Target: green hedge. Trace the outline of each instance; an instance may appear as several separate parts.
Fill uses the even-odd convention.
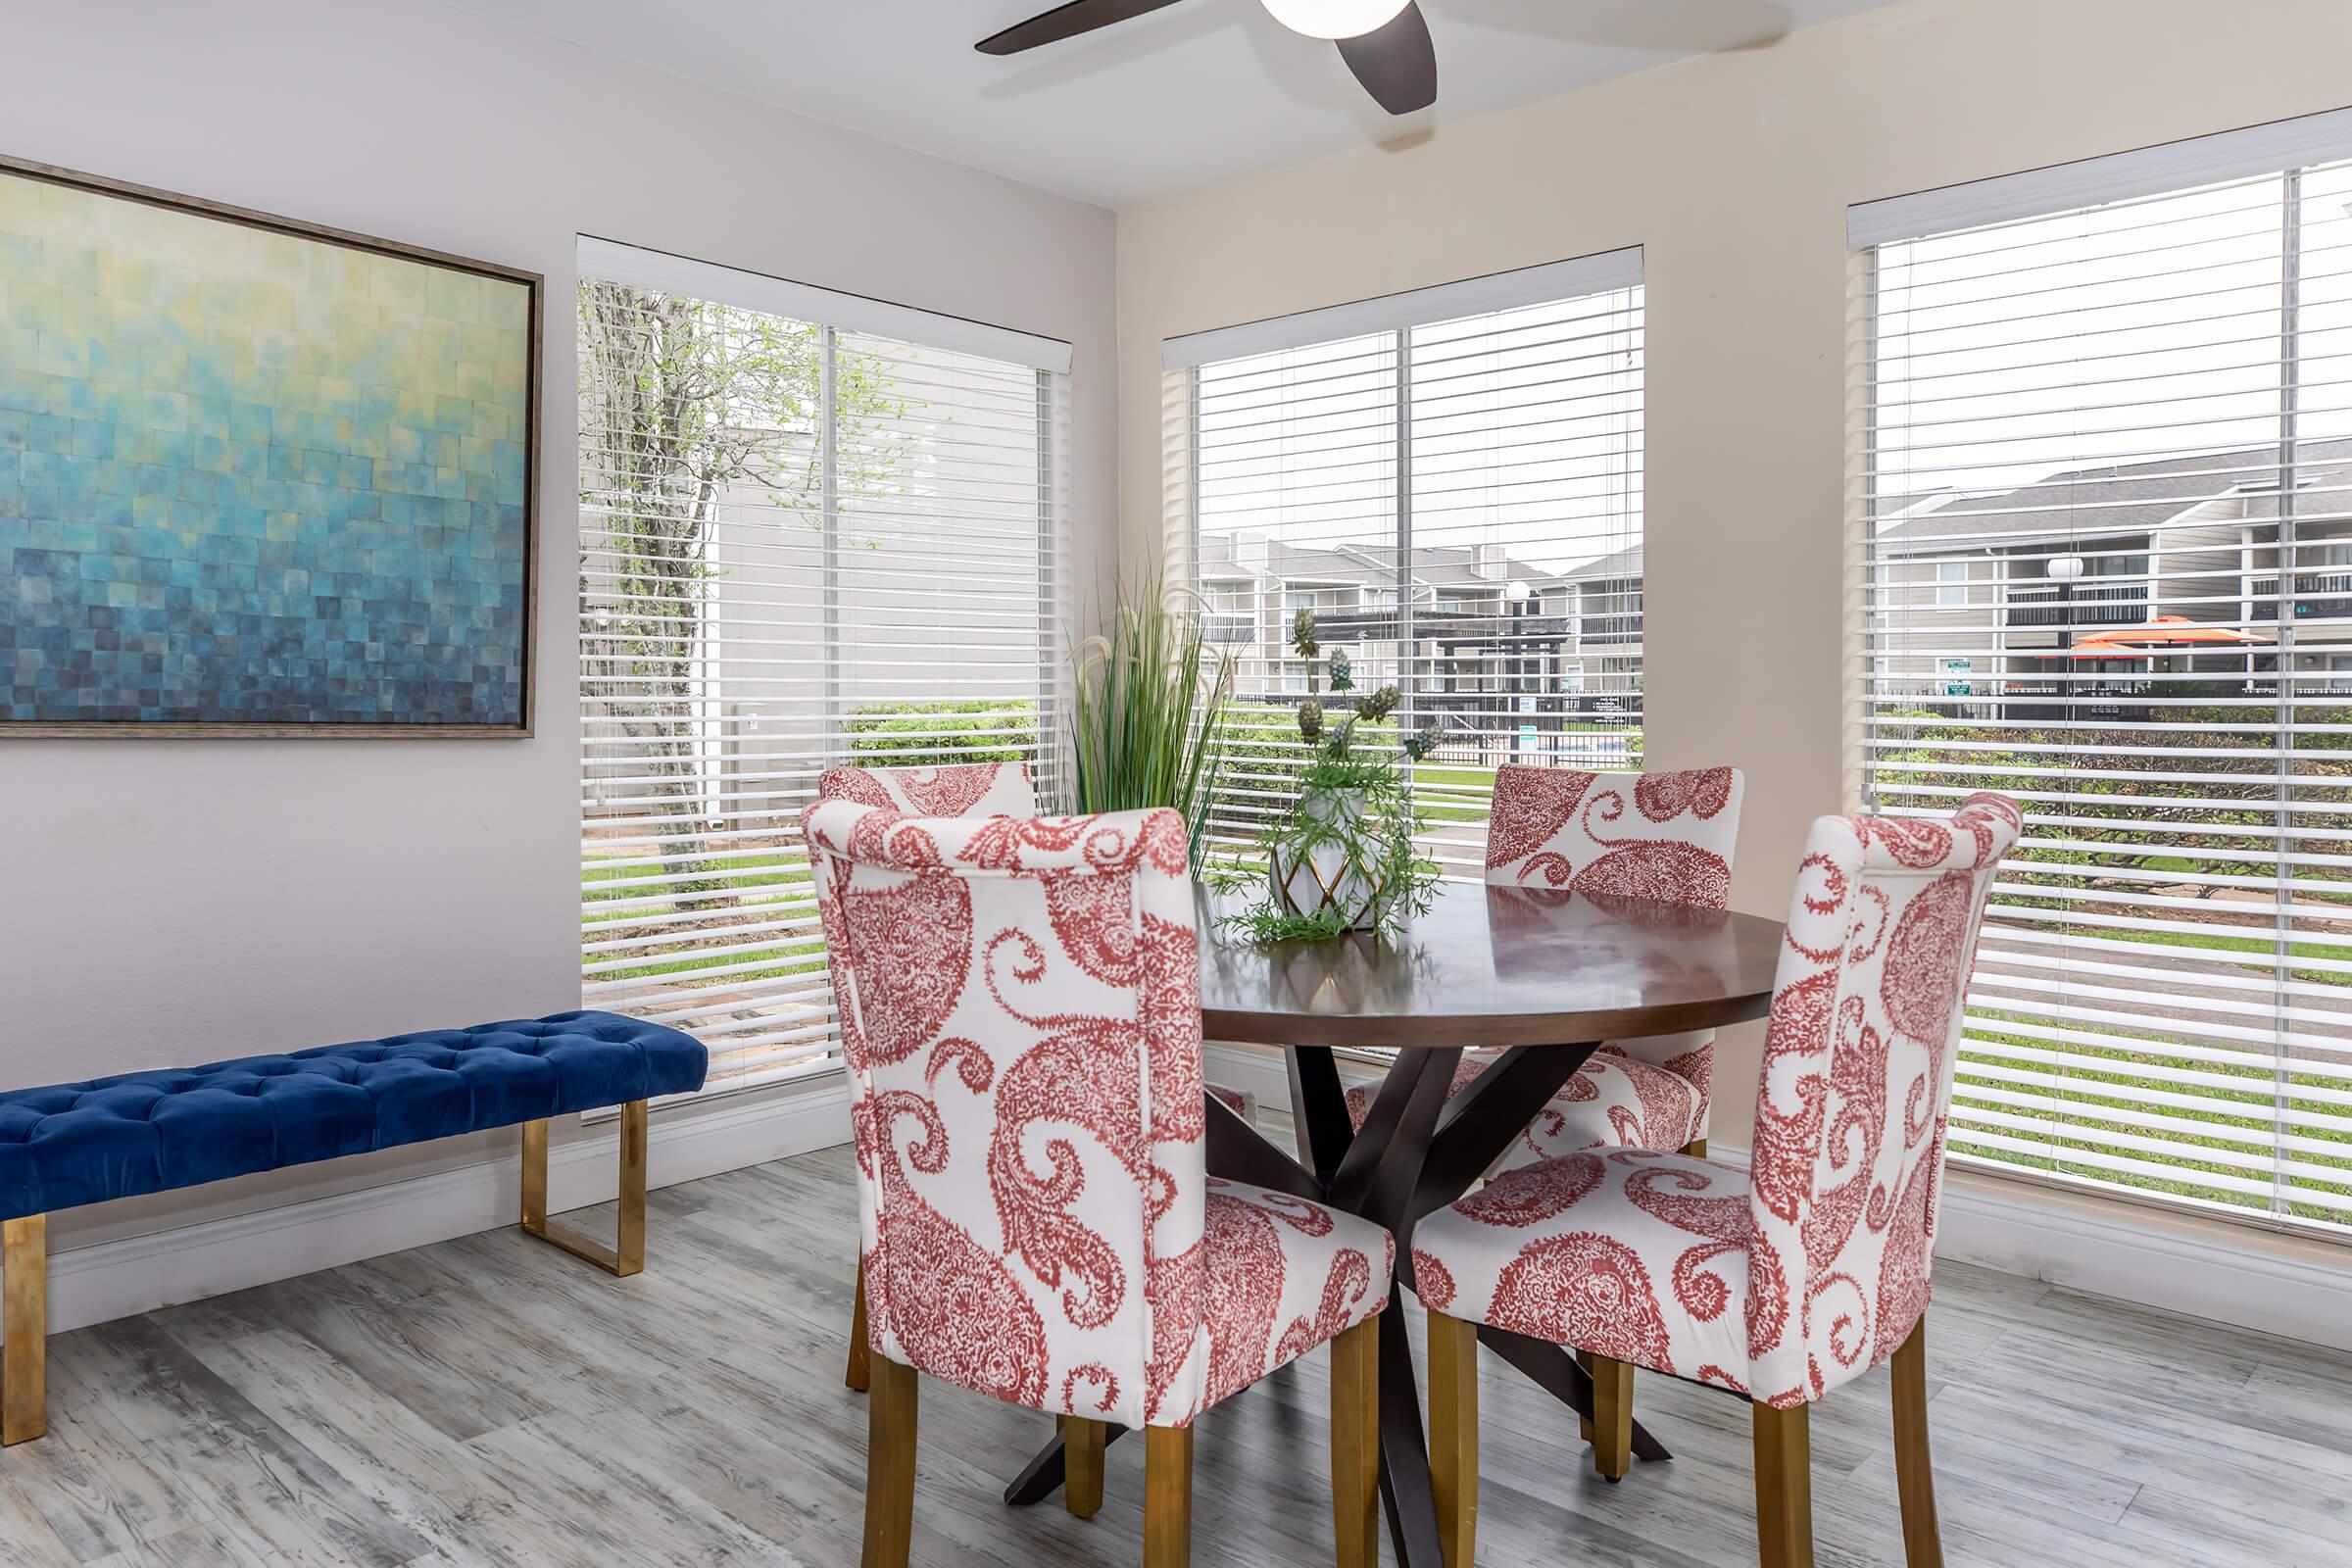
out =
[[[1035,756],[1038,737],[1036,707],[1032,701],[985,700],[877,703],[856,709],[845,724],[853,755],[889,756],[899,762],[919,766],[926,759],[946,762],[1009,761]]]

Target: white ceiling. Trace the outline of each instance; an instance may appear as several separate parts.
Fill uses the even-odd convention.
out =
[[[1399,122],[1372,106],[1330,44],[1288,32],[1253,0],[1189,0],[1093,34],[1007,59],[979,55],[972,44],[1054,0],[455,0],[459,4],[590,48],[1066,195],[1112,207],[1313,156],[1443,125],[1443,122],[1565,91],[1708,50],[1764,45],[1793,27],[1867,9],[1887,0],[1421,0],[1440,56],[1440,105]]]

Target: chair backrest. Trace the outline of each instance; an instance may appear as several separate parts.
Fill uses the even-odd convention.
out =
[[[1729,767],[1657,773],[1598,773],[1507,763],[1497,768],[1488,836],[1487,882],[1652,899],[1720,908],[1726,906],[1744,780],[1740,769]]]
[[[1727,906],[1744,782],[1741,770],[1730,767],[1652,773],[1595,773],[1507,763],[1497,769],[1489,830],[1486,878],[1489,883],[1642,898],[1721,909]],[[1703,1131],[1711,1087],[1715,1031],[1704,1031],[1609,1043],[1612,1050],[1668,1069],[1694,1085],[1699,1095],[1698,1127]]]
[[[1072,818],[914,817],[847,801],[819,802],[803,815],[852,1079],[867,1304],[874,1348],[893,1360],[1013,1403],[1134,1424],[1183,1425],[1200,1405],[1205,1371],[1204,1128],[1197,943],[1183,818],[1166,808]]]
[[[1038,799],[1027,761],[952,764],[926,767],[879,767],[846,766],[828,770],[819,778],[819,800],[846,800],[921,816],[1037,816]]]
[[[1948,818],[1823,817],[1815,823],[1797,878],[1764,1048],[1752,1151],[1747,1328],[1755,1397],[1786,1406],[1813,1399],[1893,1354],[1927,1306],[1948,1103],[1978,938],[1997,865],[2023,831],[2019,806],[2001,795],[1977,794]]]

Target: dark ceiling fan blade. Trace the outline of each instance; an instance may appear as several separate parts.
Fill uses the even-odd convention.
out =
[[[1356,78],[1382,107],[1393,115],[1406,115],[1433,105],[1437,94],[1437,65],[1434,47],[1425,18],[1416,3],[1410,3],[1385,25],[1357,37],[1338,39],[1338,48]]]
[[[1131,20],[1173,4],[1177,0],[1072,0],[1004,29],[977,43],[978,52],[1000,56],[1019,53]]]

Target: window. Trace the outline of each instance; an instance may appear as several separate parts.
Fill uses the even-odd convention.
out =
[[[1965,561],[1940,561],[1936,564],[1936,607],[1942,609],[1964,609],[1969,603],[1968,585],[1970,578],[1970,564]]]
[[[2326,161],[2352,152],[2352,121],[2332,117],[1855,209],[1870,403],[1859,642],[1866,804],[1893,813],[1948,809],[1973,789],[2000,788],[2025,803],[2028,836],[1997,884],[1969,1006],[1949,1140],[1954,1154],[1979,1165],[2341,1238],[2352,1224],[2352,711],[2339,685],[2352,644],[2352,607],[2335,564],[2352,528],[2352,164]]]
[[[1450,872],[1475,874],[1483,863],[1484,823],[1495,766],[1506,761],[1592,768],[1638,766],[1641,736],[1642,450],[1643,304],[1637,249],[1176,340],[1166,345],[1169,553],[1205,583],[1248,573],[1284,612],[1233,641],[1237,741],[1224,768],[1218,830],[1229,842],[1250,838],[1282,809],[1303,671],[1287,647],[1293,611],[1313,608],[1324,646],[1348,650],[1363,693],[1391,679],[1402,688],[1401,724],[1438,729],[1438,751],[1415,771],[1415,792],[1432,816],[1431,852]]]
[[[686,1028],[712,1048],[712,1084],[739,1087],[824,1064],[837,1049],[831,996],[797,823],[825,767],[1031,760],[1049,773],[1060,705],[1067,349],[1035,338],[584,239],[579,299],[582,548],[579,573],[584,1003]]]

